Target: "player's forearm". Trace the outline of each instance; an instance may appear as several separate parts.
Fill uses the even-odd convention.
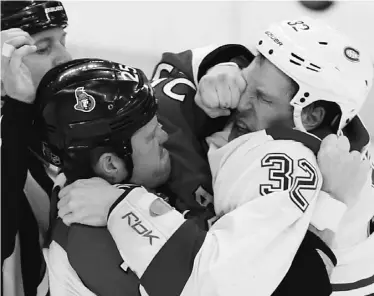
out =
[[[204,57],[199,65],[197,73],[197,82],[207,73],[209,69],[221,63],[232,62],[236,64],[241,68],[245,67],[253,60],[254,56],[247,48],[242,45],[236,44],[228,44],[218,47],[212,51]]]
[[[142,285],[150,295],[176,296],[180,294],[190,275],[195,256],[204,239],[206,233],[198,228],[193,221],[186,221],[181,214],[172,208],[159,198],[142,188],[138,188],[129,192],[126,196],[122,196],[115,208],[111,211],[108,221],[108,228],[117,246],[124,261],[123,269],[129,267],[140,279]]]
[[[201,48],[189,50],[179,53],[164,53],[162,58],[155,68],[152,80],[160,103],[160,115],[174,123],[173,114],[165,114],[165,101],[169,105],[175,105],[174,109],[181,113],[181,117],[187,122],[192,129],[193,134],[200,140],[223,128],[228,118],[222,118],[212,119],[202,110],[195,103],[196,88],[200,79],[213,67],[221,63],[232,62],[242,67],[248,64],[253,58],[252,53],[242,45],[232,44],[218,46],[209,46]],[[178,121],[182,119],[175,119]]]

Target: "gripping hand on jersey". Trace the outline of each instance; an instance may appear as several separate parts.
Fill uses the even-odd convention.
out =
[[[230,109],[236,109],[239,103],[240,98],[246,87],[246,82],[242,75],[239,67],[233,63],[223,63],[215,66],[208,71],[200,80],[195,98],[195,102],[209,117],[214,118],[222,116],[227,116],[231,113]]]
[[[26,65],[22,62],[24,57],[35,52],[38,48],[34,45],[34,41],[28,33],[18,28],[13,28],[7,30],[1,31],[1,95],[4,96],[6,95],[14,99],[27,103],[33,103],[35,98],[36,88],[33,83],[30,71]]]
[[[348,138],[344,136],[338,137],[337,135],[331,134],[322,141],[318,156],[318,164],[323,176],[323,181],[322,190],[329,194],[334,198],[346,204],[350,208],[354,206],[358,200],[361,191],[368,179],[370,168],[370,164],[368,160],[362,158],[362,155],[357,151],[350,152],[350,144]]]
[[[59,193],[60,200],[58,203],[58,215],[68,227],[71,223],[78,223],[93,226],[105,226],[107,222],[107,217],[111,206],[124,191],[113,186],[103,179],[95,177],[90,179],[78,180],[62,189]]]

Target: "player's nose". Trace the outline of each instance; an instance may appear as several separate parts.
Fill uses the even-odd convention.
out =
[[[240,99],[237,109],[238,112],[242,112],[250,110],[252,107],[252,103],[250,98],[246,96],[242,96]]]

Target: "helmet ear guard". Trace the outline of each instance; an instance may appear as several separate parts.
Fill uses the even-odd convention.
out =
[[[297,129],[305,131],[301,121],[301,112],[304,107],[316,101],[326,101],[336,103],[342,112],[339,120],[338,131],[342,129],[352,118],[356,116],[366,99],[372,85],[373,75],[372,61],[369,54],[360,46],[343,35],[322,22],[307,17],[303,17],[298,20],[285,21],[272,25],[262,33],[256,47],[260,53],[278,68],[297,83],[299,90],[290,102],[294,109],[294,122]]]
[[[20,28],[32,35],[48,29],[59,27],[66,28],[68,24],[68,18],[62,3],[58,1],[1,1],[2,6],[1,23],[1,30],[6,30],[12,28]]]

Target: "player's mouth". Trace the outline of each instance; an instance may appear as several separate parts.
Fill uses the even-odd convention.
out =
[[[238,118],[233,121],[232,129],[229,136],[229,141],[230,141],[242,135],[252,132],[252,130],[239,118]]]

